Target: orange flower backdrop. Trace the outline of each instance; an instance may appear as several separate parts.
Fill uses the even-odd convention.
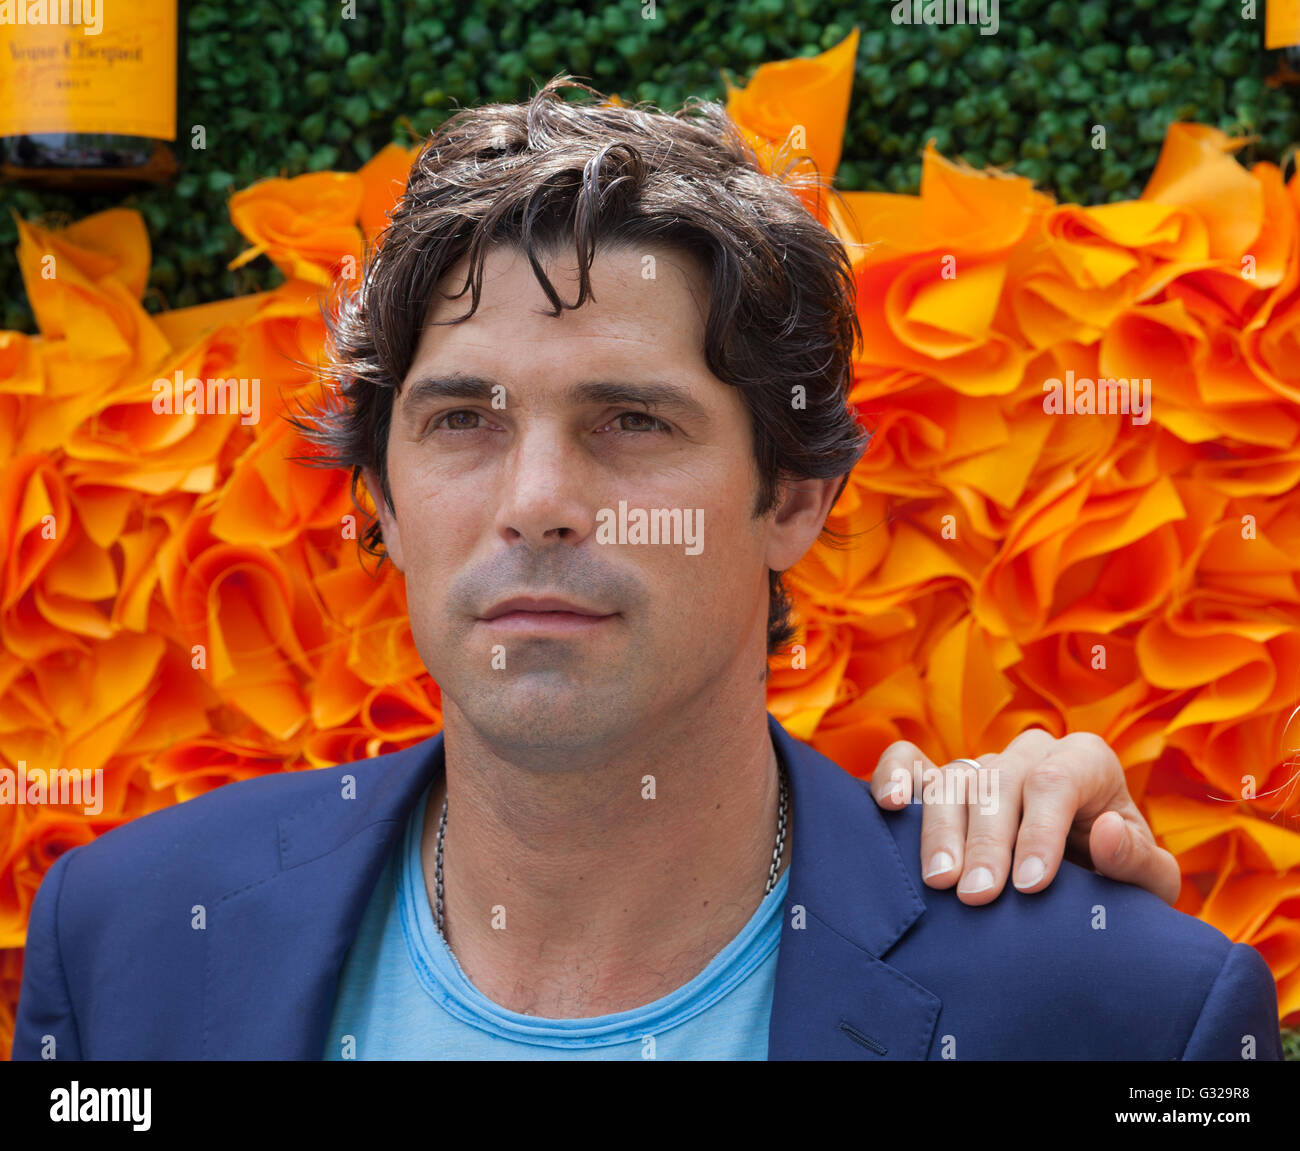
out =
[[[829,519],[855,546],[816,549],[788,576],[803,625],[803,657],[775,659],[768,706],[792,732],[865,778],[888,742],[911,738],[936,761],[998,749],[1026,726],[1099,732],[1118,752],[1142,810],[1185,874],[1180,908],[1259,948],[1277,977],[1282,1016],[1300,1012],[1300,838],[1295,825],[1300,689],[1300,182],[1266,163],[1247,170],[1232,156],[1239,143],[1208,127],[1174,124],[1142,198],[1094,208],[1056,204],[1021,178],[969,169],[926,151],[920,196],[846,193],[849,215],[827,199],[806,201],[855,251],[864,341],[852,399],[875,439]],[[103,811],[47,805],[0,805],[0,1044],[9,1051],[29,906],[57,854],[150,811],[254,775],[333,764],[398,749],[440,731],[440,697],[413,649],[400,575],[376,579],[359,565],[347,476],[289,462],[310,451],[280,415],[295,401],[319,401],[320,292],[350,271],[398,195],[413,153],[391,146],[359,171],[267,180],[232,197],[231,217],[253,246],[235,263],[267,255],[287,276],[275,291],[152,316],[141,307],[151,250],[139,215],[115,209],[56,230],[22,222],[18,256],[41,336],[0,331],[0,636],[0,762],[103,773]],[[727,104],[766,164],[788,137],[828,175],[838,163],[858,35],[819,57],[765,65]],[[1066,375],[1151,378],[1150,420],[1046,413],[1043,383]],[[154,413],[154,380],[259,378],[261,417]]]

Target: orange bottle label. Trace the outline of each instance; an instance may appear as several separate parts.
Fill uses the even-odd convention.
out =
[[[176,139],[177,0],[0,0],[0,136],[66,132],[123,134],[172,141]]]
[[[1300,0],[1267,0],[1265,23],[1265,45],[1268,50],[1280,49],[1300,45]]]

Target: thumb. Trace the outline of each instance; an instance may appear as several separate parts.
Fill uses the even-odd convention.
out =
[[[1181,875],[1176,860],[1169,852],[1157,846],[1149,837],[1136,835],[1131,825],[1117,812],[1109,811],[1104,813],[1095,820],[1090,833],[1089,845],[1093,867],[1102,874],[1112,879],[1141,886],[1172,906],[1181,892]]]

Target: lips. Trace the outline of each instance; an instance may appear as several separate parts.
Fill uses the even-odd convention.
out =
[[[494,619],[513,612],[542,613],[564,613],[595,618],[601,618],[615,613],[605,612],[571,601],[556,597],[515,597],[496,604],[479,618],[486,620]]]

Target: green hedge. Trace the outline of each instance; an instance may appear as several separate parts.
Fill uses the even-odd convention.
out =
[[[3,206],[29,218],[48,213],[75,218],[123,202],[143,212],[155,247],[148,308],[185,306],[271,286],[278,276],[263,260],[232,274],[224,266],[244,245],[227,220],[229,193],[264,177],[331,168],[354,170],[390,139],[409,143],[441,123],[456,106],[524,99],[556,71],[570,70],[604,91],[676,108],[688,95],[724,96],[721,68],[743,81],[763,61],[816,53],[839,41],[855,24],[863,30],[840,177],[843,188],[915,191],[919,180],[919,156],[927,138],[976,165],[996,164],[1028,176],[1065,201],[1096,203],[1137,196],[1154,162],[1168,122],[1189,119],[1260,136],[1243,158],[1283,161],[1300,134],[1300,91],[1266,87],[1258,24],[1244,22],[1231,0],[1023,0],[999,5],[999,34],[983,37],[975,27],[895,26],[889,0],[836,8],[813,0],[752,0],[739,6],[719,0],[658,3],[656,20],[641,19],[641,0],[606,5],[593,15],[554,0],[357,0],[357,19],[341,20],[339,0],[243,0],[186,4],[187,51],[181,72],[183,173],[175,185],[126,196],[71,197],[2,186]],[[0,283],[7,285],[0,326],[35,331],[15,273],[15,227],[8,210],[0,213]],[[189,124],[207,127],[207,151],[189,151]],[[1095,123],[1107,125],[1109,147],[1094,152],[1088,134]]]

